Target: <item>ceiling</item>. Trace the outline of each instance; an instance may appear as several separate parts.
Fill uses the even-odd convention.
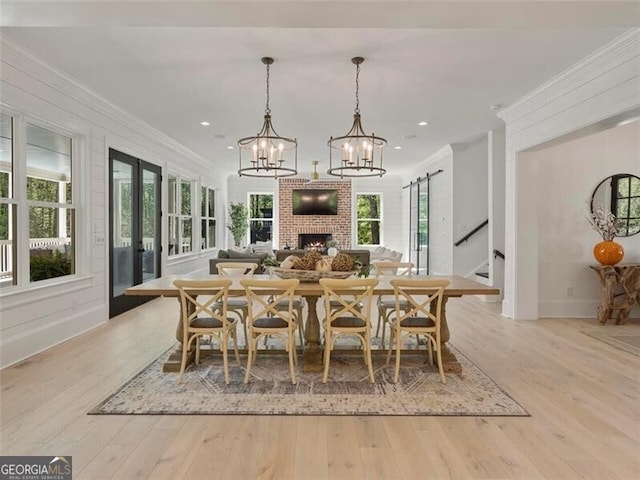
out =
[[[355,70],[349,59],[354,56],[365,56],[360,75],[360,108],[365,131],[388,139],[384,164],[390,173],[402,173],[448,143],[467,143],[502,124],[491,105],[507,106],[626,31],[640,21],[639,2],[471,2],[265,1],[244,2],[112,2],[2,1],[1,33],[209,161],[223,176],[237,170],[237,139],[259,132],[265,105],[265,68],[259,58],[269,55],[277,60],[271,68],[270,104],[274,126],[280,135],[298,138],[300,170],[311,171],[311,160],[320,160],[319,171],[328,168],[328,138],[345,134],[351,125],[355,99]]]

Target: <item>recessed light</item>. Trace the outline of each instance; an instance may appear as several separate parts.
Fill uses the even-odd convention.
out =
[[[205,126],[209,126],[210,124],[210,123],[206,121],[202,121],[201,123],[200,121],[200,125]]]
[[[235,148],[232,146],[227,146],[226,148],[229,150],[233,150]]]
[[[422,121],[418,122],[418,125],[421,126],[427,126],[428,124],[428,122],[426,121]]]
[[[394,146],[394,149],[396,150],[400,150],[404,147],[400,146]]]

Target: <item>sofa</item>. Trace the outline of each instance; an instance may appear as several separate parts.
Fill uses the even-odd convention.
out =
[[[370,250],[340,250],[339,253],[344,253],[359,259],[362,264],[366,266],[370,264]],[[301,249],[292,249],[288,250],[276,250],[276,260],[281,263],[284,259],[290,255],[295,255],[301,257],[307,252],[307,250]]]
[[[258,267],[254,273],[263,273],[263,267],[262,263],[268,255],[267,253],[247,253],[243,251],[238,251],[231,249],[229,250],[220,250],[218,253],[218,257],[209,260],[209,270],[211,274],[217,274],[217,264],[223,262],[257,263]]]

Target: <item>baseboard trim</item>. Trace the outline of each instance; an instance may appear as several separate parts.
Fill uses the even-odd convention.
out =
[[[97,306],[60,321],[49,324],[42,328],[31,330],[12,337],[0,339],[0,370],[9,367],[84,333],[106,322],[109,315],[104,306]]]

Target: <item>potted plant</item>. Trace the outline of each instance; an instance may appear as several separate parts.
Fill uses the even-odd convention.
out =
[[[230,220],[227,226],[231,233],[236,247],[240,245],[246,234],[248,227],[248,208],[241,202],[236,203],[231,203],[229,207],[229,216]]]
[[[328,246],[327,253],[330,257],[335,257],[338,253],[338,248],[337,250],[338,242],[334,240],[328,240],[326,243],[327,248]]]
[[[267,256],[262,262],[262,264],[264,268],[267,273],[272,274],[273,272],[273,268],[275,267],[279,267],[281,263],[277,261],[276,257],[271,256]]]

